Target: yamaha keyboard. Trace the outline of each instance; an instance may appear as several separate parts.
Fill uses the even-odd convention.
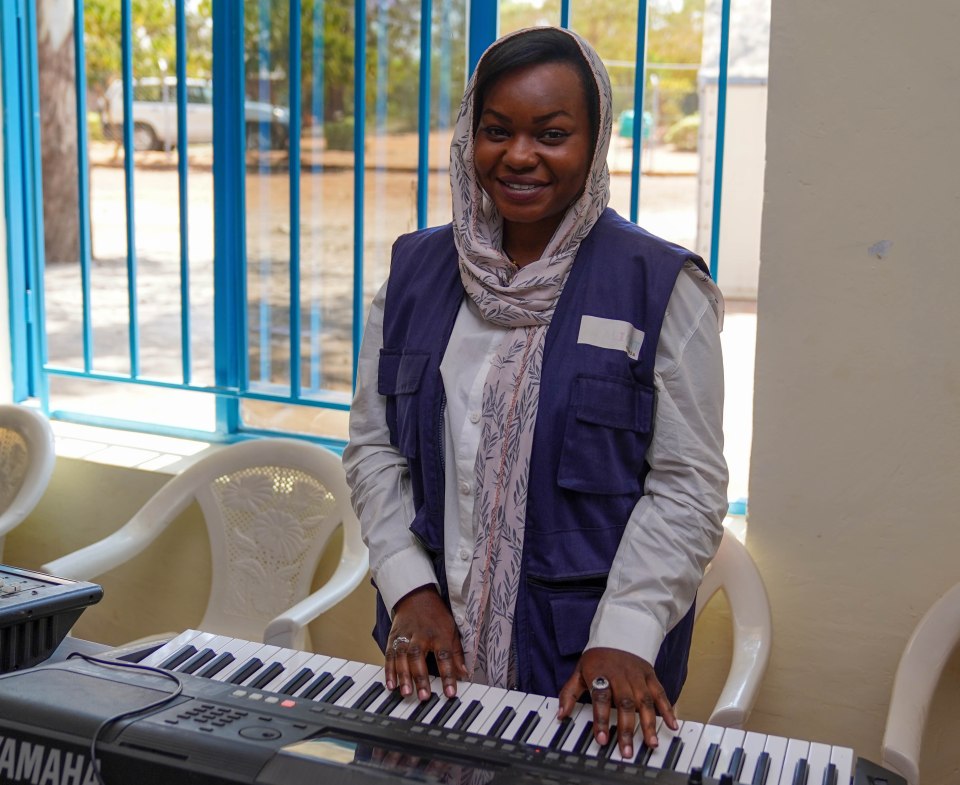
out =
[[[251,783],[258,785],[417,783],[463,783],[467,785],[593,783],[803,785],[906,785],[901,778],[864,760],[847,748],[684,721],[677,732],[659,727],[660,746],[650,751],[637,740],[635,760],[623,760],[615,740],[601,749],[592,735],[592,707],[583,706],[564,722],[556,721],[557,699],[461,682],[456,699],[445,698],[436,679],[432,698],[423,702],[385,689],[382,667],[190,630],[139,660],[159,672],[71,659],[0,677],[0,782],[96,783],[91,754],[92,745],[105,783]],[[137,710],[166,699],[176,688],[172,676],[182,685],[181,693],[146,712]]]

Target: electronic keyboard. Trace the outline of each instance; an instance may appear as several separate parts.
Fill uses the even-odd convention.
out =
[[[0,782],[38,782],[41,765],[76,774],[59,782],[86,785],[92,773],[91,743],[107,784],[132,782],[249,783],[268,785],[307,783],[492,783],[657,783],[661,785],[732,784],[767,785],[906,785],[901,778],[856,756],[847,748],[681,720],[677,731],[658,725],[659,745],[651,751],[635,738],[635,758],[624,760],[612,729],[610,743],[600,748],[592,734],[592,707],[583,704],[565,721],[556,720],[557,698],[461,682],[456,698],[446,699],[436,678],[431,697],[423,702],[386,689],[381,666],[189,630],[141,658],[138,664],[159,670],[150,673],[116,658],[113,666],[73,659],[0,677]],[[163,705],[138,714],[135,710],[163,699],[175,690],[175,678],[183,692]]]

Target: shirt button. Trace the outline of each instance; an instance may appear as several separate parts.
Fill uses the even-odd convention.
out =
[[[471,491],[471,484],[465,481],[461,481],[459,485],[459,489],[461,494],[468,495]]]
[[[475,424],[479,422],[481,418],[481,413],[477,411],[472,411],[469,416],[470,421]]]
[[[461,548],[458,552],[458,556],[462,561],[466,561],[470,558],[470,554],[465,548]]]
[[[458,614],[455,617],[455,622],[456,622],[458,626],[462,626],[464,621],[464,619],[462,615]]]

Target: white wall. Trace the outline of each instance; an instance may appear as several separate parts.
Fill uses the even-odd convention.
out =
[[[906,640],[923,611],[960,578],[960,524],[957,501],[960,478],[960,313],[956,300],[960,285],[960,154],[958,150],[960,62],[954,40],[960,27],[960,5],[954,0],[907,4],[886,0],[810,1],[773,0],[765,193],[761,255],[748,544],[768,584],[777,632],[771,666],[752,724],[764,730],[852,746],[863,756],[877,758],[893,673]],[[960,655],[954,655],[929,719],[921,770],[923,785],[960,783]]]
[[[757,297],[760,261],[761,218],[764,187],[765,137],[767,102],[767,86],[765,81],[756,80],[748,83],[733,83],[728,86],[724,134],[724,150],[720,221],[720,246],[717,281],[726,298],[753,299]],[[717,82],[707,82],[701,90],[701,130],[699,146],[701,154],[698,176],[698,216],[696,249],[708,260],[711,252],[716,151],[717,100]]]

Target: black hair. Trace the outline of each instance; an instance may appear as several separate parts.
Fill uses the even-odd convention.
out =
[[[571,35],[556,28],[545,27],[533,29],[520,35],[510,36],[487,51],[478,65],[474,99],[473,132],[477,131],[486,94],[499,79],[507,73],[528,66],[559,62],[571,64],[577,72],[583,85],[586,98],[591,137],[591,149],[595,149],[599,131],[600,98],[594,75],[577,42]]]

